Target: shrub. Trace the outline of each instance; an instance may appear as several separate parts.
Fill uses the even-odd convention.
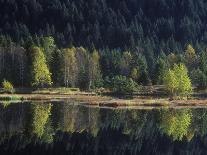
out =
[[[8,82],[10,81],[4,80],[2,83],[3,88],[4,92],[9,93],[14,93],[14,91],[15,91],[13,86],[12,83]]]
[[[130,78],[128,78],[124,76],[118,75],[120,76],[116,76],[112,78],[111,83],[111,88],[113,91],[114,92],[122,94],[131,93],[136,92],[134,91],[138,91],[138,84]]]

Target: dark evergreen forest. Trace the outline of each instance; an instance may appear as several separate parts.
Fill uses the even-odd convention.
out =
[[[93,43],[98,48],[126,48],[143,47],[150,44],[155,54],[159,54],[161,49],[168,53],[175,50],[181,50],[184,44],[191,42],[196,43],[207,43],[207,32],[206,28],[207,22],[207,4],[206,0],[182,0],[111,0],[44,0],[0,0],[0,32],[1,34],[10,36],[14,41],[21,44],[26,41],[29,37],[40,36],[53,36],[57,42],[59,47],[66,47],[71,44],[78,46],[91,47]]]

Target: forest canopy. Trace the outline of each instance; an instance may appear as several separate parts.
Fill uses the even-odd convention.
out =
[[[120,0],[87,0],[89,1],[79,0],[0,0],[0,81],[5,79],[13,83],[15,87],[24,86],[46,86],[50,85],[57,86],[76,87],[89,90],[105,86],[111,86],[115,83],[114,79],[120,80],[124,85],[131,86],[128,90],[134,90],[134,86],[140,85],[163,84],[165,72],[172,68],[176,64],[182,63],[188,71],[188,75],[192,84],[201,88],[207,88],[207,66],[206,61],[207,55],[206,51],[207,35],[207,2],[204,0],[186,0],[182,1],[176,0]],[[39,54],[34,57],[33,51]]]

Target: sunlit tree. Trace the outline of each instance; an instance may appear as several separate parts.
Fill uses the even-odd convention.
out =
[[[190,94],[192,90],[192,86],[191,81],[188,75],[188,71],[185,65],[181,64],[177,65],[173,65],[175,66],[173,68],[168,70],[164,75],[163,81],[167,91],[168,91],[168,93],[174,96],[180,96],[178,95],[185,96]]]
[[[185,55],[188,61],[189,59],[189,61],[195,58],[196,57],[196,53],[194,47],[193,49],[192,45],[188,44],[185,51]]]
[[[42,49],[38,47],[32,47],[31,49],[32,57],[32,61],[31,74],[32,82],[32,86],[40,86],[42,87],[46,85],[50,85],[52,84],[51,75],[51,74],[46,63],[46,61],[43,51],[42,53]]]

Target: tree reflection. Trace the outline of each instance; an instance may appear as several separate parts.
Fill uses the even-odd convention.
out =
[[[89,125],[88,123],[89,128],[89,132],[93,137],[97,137],[98,131],[99,133],[101,123],[99,122],[101,121],[100,118],[100,108],[91,108],[93,109],[89,109],[89,118],[88,116],[89,120]]]
[[[160,127],[163,131],[163,132],[169,136],[172,136],[173,140],[182,140],[184,136],[187,136],[192,120],[192,113],[190,109],[184,109],[180,110],[163,110],[161,114],[161,118]]]
[[[124,124],[123,133],[129,135],[134,138],[136,138],[140,137],[140,135],[143,130],[145,126],[146,120],[147,122],[147,113],[148,115],[147,111],[128,110],[125,115],[125,119]]]
[[[58,122],[59,121],[58,125],[59,124],[58,130],[62,131],[63,132],[73,133],[76,132],[83,133],[81,132],[86,131],[88,123],[88,119],[87,115],[88,111],[86,108],[84,108],[77,106],[65,103],[63,103],[59,109],[60,115]]]
[[[47,137],[50,139],[52,138],[50,136],[48,137],[47,133],[48,132],[46,132],[50,123],[48,122],[49,120],[49,116],[51,115],[51,111],[52,105],[51,103],[31,103],[31,116],[32,114],[31,121],[31,128],[30,132],[40,138],[44,135],[44,137]],[[50,141],[52,140],[48,140]]]
[[[202,137],[206,135],[207,133],[207,109],[196,109],[192,111],[193,115],[193,120],[191,126],[191,130],[195,130],[193,131],[197,133],[197,135],[203,136]]]
[[[80,106],[72,103],[64,103],[60,102],[50,103],[33,103],[13,103],[6,105],[0,103],[0,151],[2,147],[16,149],[26,149],[28,146],[33,147],[39,146],[41,150],[59,151],[60,147],[63,155],[69,152],[81,153],[86,152],[92,154],[94,153],[99,154],[104,151],[110,154],[119,154],[123,152],[123,154],[161,154],[174,153],[175,149],[179,149],[178,146],[182,148],[184,152],[196,152],[198,149],[204,152],[207,145],[206,139],[207,133],[207,109],[177,109],[147,110],[125,109],[105,109]]]

